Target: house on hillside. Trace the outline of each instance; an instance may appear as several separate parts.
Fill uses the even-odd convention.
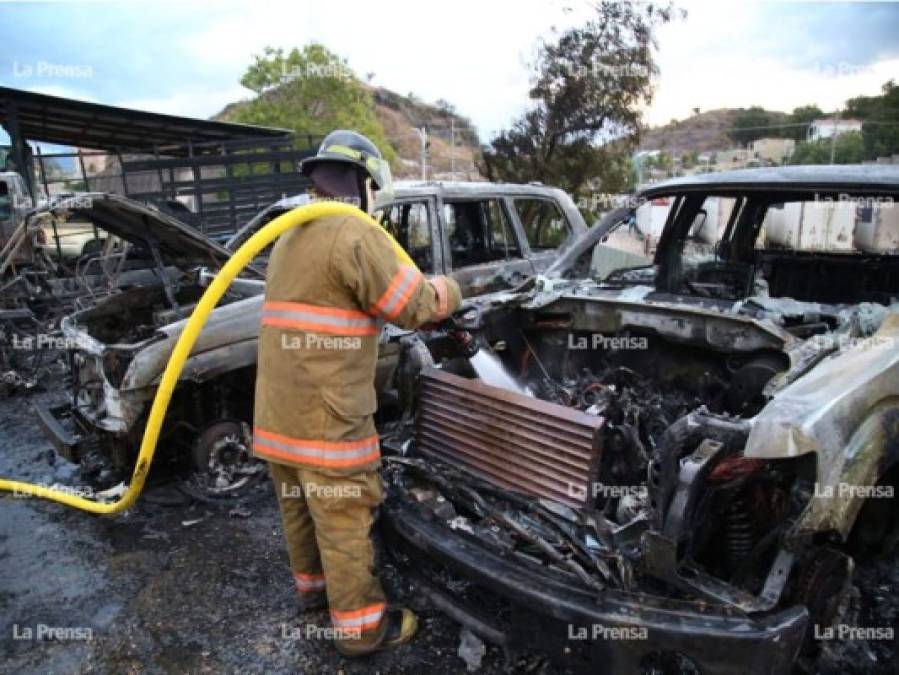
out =
[[[851,132],[861,132],[863,123],[860,119],[841,119],[823,118],[817,119],[810,123],[807,133],[807,141],[815,141],[825,139]]]
[[[748,167],[754,158],[751,152],[748,148],[733,147],[717,151],[716,153],[714,170],[719,171],[723,171]]]
[[[780,165],[786,163],[792,155],[795,149],[795,140],[787,138],[762,138],[754,141],[750,144],[750,149],[756,159],[762,160],[766,163],[776,164]]]

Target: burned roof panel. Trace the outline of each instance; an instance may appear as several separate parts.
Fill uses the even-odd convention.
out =
[[[647,198],[684,192],[705,192],[709,193],[762,190],[783,191],[813,191],[817,189],[825,190],[892,191],[899,189],[899,166],[891,165],[804,165],[745,169],[681,177],[663,181],[645,188],[640,192],[641,196]]]

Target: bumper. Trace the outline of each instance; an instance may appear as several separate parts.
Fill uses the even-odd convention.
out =
[[[65,422],[71,411],[71,406],[63,405],[50,407],[42,405],[35,405],[34,409],[37,415],[40,426],[58,453],[71,462],[78,462],[82,442],[82,438],[80,434],[68,431],[65,426]]]
[[[489,589],[515,606],[515,620],[504,630],[495,627],[509,647],[551,644],[558,646],[557,654],[579,653],[573,669],[595,671],[600,663],[606,672],[639,672],[651,664],[687,659],[702,673],[723,674],[742,672],[790,673],[805,634],[808,616],[804,607],[795,607],[758,618],[690,602],[672,601],[611,590],[597,596],[538,570],[503,557],[463,536],[448,536],[445,526],[428,520],[407,506],[390,500],[381,507],[387,530],[410,555],[420,554]]]

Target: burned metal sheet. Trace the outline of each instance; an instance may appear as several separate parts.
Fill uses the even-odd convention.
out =
[[[417,442],[419,450],[496,483],[521,492],[551,499],[575,507],[583,507],[590,492],[589,485],[600,457],[599,435],[604,423],[603,418],[498,388],[432,368],[421,375],[421,404],[417,427]]]

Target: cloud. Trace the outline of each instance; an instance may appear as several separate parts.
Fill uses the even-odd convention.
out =
[[[899,4],[862,2],[848,3],[817,3],[763,4],[756,35],[765,37],[764,47],[767,53],[780,58],[789,65],[817,70],[835,68],[841,65],[857,68],[899,56],[899,42],[896,37],[899,32]]]
[[[436,7],[405,0],[391,2],[389,9],[382,5],[334,0],[327,3],[275,5],[273,12],[248,15],[236,5],[217,6],[218,12],[193,32],[180,38],[180,45],[192,63],[219,67],[237,81],[254,54],[261,53],[265,46],[292,48],[315,39],[345,58],[359,76],[374,72],[374,83],[404,94],[411,92],[428,102],[443,98],[453,103],[460,113],[471,117],[484,136],[506,125],[525,106],[530,76],[525,64],[530,59],[539,37],[548,35],[552,26],[573,25],[591,13],[587,2],[520,0],[512,13],[503,3],[488,3],[478,0],[460,0]]]
[[[123,107],[159,113],[199,118],[208,118],[222,110],[228,104],[248,98],[253,94],[248,90],[238,85],[236,86],[219,88],[201,87],[179,91],[162,97],[143,97],[122,99],[112,104]]]
[[[885,32],[877,21],[890,25],[895,36],[898,5],[883,8],[866,2],[850,5],[822,3],[724,3],[688,2],[688,19],[665,26],[659,32],[659,61],[661,73],[654,100],[645,120],[653,126],[689,116],[695,106],[703,110],[760,105],[769,109],[788,111],[801,105],[816,104],[825,110],[840,109],[850,97],[879,94],[882,84],[899,72],[899,41],[884,38]]]
[[[82,3],[13,5],[0,3],[0,83],[132,107],[205,118],[219,112],[224,105],[249,94],[237,83],[253,56],[269,45],[288,49],[316,39],[343,57],[360,76],[375,73],[373,83],[429,101],[445,99],[474,121],[485,141],[528,107],[529,69],[538,40],[552,36],[552,30],[583,23],[592,12],[590,0],[520,0],[513,5],[474,0],[434,3],[395,0],[388,5],[334,0],[321,3],[269,3],[251,8],[245,3],[228,0],[214,3]],[[899,5],[816,3],[739,3],[704,0],[678,0],[690,15],[659,30],[661,75],[655,100],[646,117],[654,123],[688,115],[693,108],[757,105],[786,110],[811,101],[830,109],[854,95],[877,93],[882,82],[897,73]],[[89,64],[94,77],[81,79],[12,78],[12,62],[34,63],[41,59],[58,64]]]

